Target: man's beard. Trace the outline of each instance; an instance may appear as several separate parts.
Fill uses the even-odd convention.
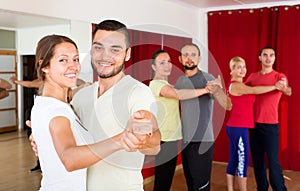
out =
[[[96,67],[92,64],[91,63],[93,70],[93,71],[97,73],[98,77],[103,78],[109,78],[114,76],[120,73],[123,69],[125,64],[125,59],[123,63],[123,64],[119,66],[119,67],[115,69],[110,73],[106,74],[102,74],[99,72],[98,71]]]
[[[187,70],[194,70],[197,66],[198,65],[186,66],[185,64],[184,69]]]

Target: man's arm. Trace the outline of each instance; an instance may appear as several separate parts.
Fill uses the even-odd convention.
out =
[[[12,87],[12,85],[7,81],[1,78],[0,79],[0,88],[7,89],[11,89]]]
[[[218,76],[218,78],[212,81],[209,81],[207,84],[207,88],[209,89],[210,93],[212,93],[215,98],[218,102],[225,110],[229,110],[230,111],[232,107],[232,103],[230,97],[224,93],[223,88],[222,90],[222,85],[220,76]]]
[[[17,80],[15,76],[13,74],[10,78],[11,81],[15,84],[23,86],[29,88],[39,88],[41,87],[43,83],[42,80],[38,79],[33,80],[31,81],[27,81]]]
[[[0,88],[0,99],[2,99],[9,96],[9,93],[6,89]]]
[[[231,99],[226,95],[221,87],[217,85],[212,86],[214,87],[209,87],[210,90],[215,98],[218,102],[225,110],[229,110],[230,111],[232,107]]]

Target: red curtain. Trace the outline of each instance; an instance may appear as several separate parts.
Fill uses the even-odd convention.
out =
[[[247,68],[247,74],[260,70],[260,64],[258,60],[258,55],[261,48],[267,45],[274,47],[277,54],[274,69],[287,75],[293,93],[291,97],[283,96],[280,103],[279,119],[280,127],[280,140],[279,157],[283,169],[300,170],[300,140],[299,135],[300,119],[297,113],[300,104],[297,98],[300,96],[300,90],[299,85],[300,81],[297,77],[297,71],[300,71],[300,56],[299,52],[300,48],[300,9],[298,4],[293,6],[283,6],[266,8],[250,9],[218,11],[208,13],[208,47],[210,52],[213,57],[209,59],[209,71],[215,74],[215,67],[210,62],[215,59],[222,72],[226,85],[230,79],[229,60],[234,56],[241,56],[246,60]],[[225,132],[226,117],[224,121],[222,129],[216,140],[214,160],[228,162],[228,139]]]
[[[129,30],[130,35],[131,47],[131,59],[127,62],[125,64],[125,69],[126,67],[125,73],[130,75],[136,79],[148,85],[149,83],[150,78],[151,74],[151,57],[153,52],[159,49],[162,49],[162,39],[161,34],[142,31],[134,30]]]

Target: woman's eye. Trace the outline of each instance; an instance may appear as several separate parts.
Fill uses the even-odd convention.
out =
[[[67,62],[67,60],[65,59],[60,59],[59,62]]]

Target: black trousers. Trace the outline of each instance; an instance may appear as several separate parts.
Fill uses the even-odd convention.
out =
[[[169,142],[161,142],[161,149],[158,155],[155,156],[155,172],[154,187],[153,191],[169,191],[171,187],[173,178],[175,171],[177,162],[178,150],[178,141],[171,141]]]
[[[182,159],[182,163],[188,189],[190,191],[209,191],[210,189],[210,184],[212,165],[213,156],[214,148],[214,143],[212,142],[184,142],[183,144]]]
[[[282,171],[278,157],[279,143],[279,124],[271,124],[255,123],[255,128],[249,129],[250,135],[250,143],[252,158],[257,186],[257,191],[268,191],[269,185],[268,178],[267,180],[266,166],[265,155],[268,159],[269,171],[269,177],[271,186],[273,191],[287,191],[284,180]]]

